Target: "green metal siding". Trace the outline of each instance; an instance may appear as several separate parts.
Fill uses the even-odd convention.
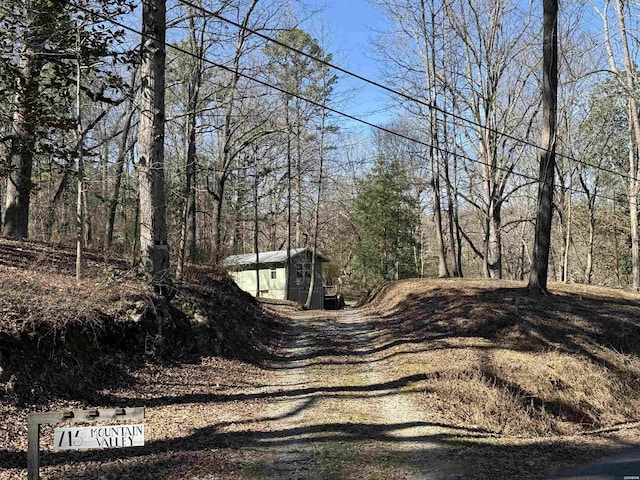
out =
[[[275,268],[276,275],[276,279],[271,279],[271,267],[265,266],[260,269],[260,286],[261,296],[272,298],[285,299],[286,276],[284,266],[279,266]],[[232,272],[232,277],[241,289],[255,296],[257,287],[256,270],[254,269]]]

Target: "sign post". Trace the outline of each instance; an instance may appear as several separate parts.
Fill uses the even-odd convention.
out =
[[[33,413],[28,416],[28,480],[39,480],[39,469],[40,453],[39,449],[40,435],[40,425],[45,424],[71,424],[144,419],[145,412],[143,407],[60,411],[56,412]],[[126,425],[119,424],[117,425],[104,425],[89,427],[74,427],[56,428],[54,434],[54,450],[75,450],[93,448],[118,448],[144,445],[144,424]]]

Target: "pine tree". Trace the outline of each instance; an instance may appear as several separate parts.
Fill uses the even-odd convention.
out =
[[[138,171],[140,214],[140,243],[142,264],[151,276],[153,285],[162,293],[171,293],[169,288],[171,281],[169,274],[169,251],[167,241],[166,195],[164,177],[165,88],[166,28],[166,9],[165,0],[155,0],[143,4],[143,35],[141,71],[142,91],[140,106],[140,124],[138,132]]]
[[[301,100],[305,98],[317,103],[325,102],[330,95],[337,77],[333,75],[325,64],[316,61],[298,52],[303,52],[308,55],[326,62],[332,62],[332,54],[326,54],[316,39],[303,30],[295,28],[279,33],[277,41],[299,51],[295,51],[278,44],[269,44],[263,50],[271,61],[268,69],[283,92],[284,108],[284,122],[287,129],[287,156],[289,191],[289,197],[293,196],[292,187],[295,191],[295,205],[296,209],[294,222],[295,247],[300,246],[302,239],[302,208],[304,165],[304,157],[303,146],[307,123],[315,115],[319,115],[318,106]],[[293,198],[288,198],[288,209],[293,208],[291,204]],[[287,245],[289,244],[291,235],[288,235]],[[295,179],[295,187],[290,185]],[[293,228],[289,220],[289,229]]]
[[[414,236],[419,224],[418,201],[410,195],[409,178],[399,161],[395,159],[378,158],[372,172],[359,184],[358,193],[352,204],[351,219],[357,228],[359,239],[354,261],[354,275],[355,279],[368,284],[383,279],[387,280],[412,277],[417,274],[415,255],[416,242]]]

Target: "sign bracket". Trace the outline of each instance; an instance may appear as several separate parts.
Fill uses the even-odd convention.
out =
[[[52,412],[33,413],[28,415],[28,480],[39,480],[40,454],[39,448],[41,425],[46,424],[75,424],[88,422],[107,421],[114,420],[118,421],[125,420],[135,420],[144,419],[145,415],[145,411],[144,407],[133,407],[129,408],[94,409],[84,410],[72,410]]]

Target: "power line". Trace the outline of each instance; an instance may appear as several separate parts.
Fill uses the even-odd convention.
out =
[[[296,98],[316,107],[321,108],[341,116],[384,132],[427,147],[436,149],[440,152],[455,156],[485,166],[489,166],[489,164],[457,152],[453,152],[436,145],[414,138],[386,127],[381,126],[347,113],[313,100],[307,98],[294,92],[291,92],[281,87],[239,71],[236,71],[230,67],[216,62],[165,41],[164,45],[186,55],[196,59],[201,60],[213,66],[238,75],[241,77],[289,96]],[[146,38],[153,39],[150,35],[146,35],[142,32],[136,29],[100,13],[75,4],[76,8],[95,15],[108,21],[115,25]],[[537,178],[523,174],[515,174],[530,180],[538,181]],[[511,170],[504,167],[497,166],[496,168],[505,171]]]
[[[247,31],[259,37],[347,75],[410,101],[434,110],[460,121],[485,130],[539,150],[545,150],[544,148],[532,142],[481,124],[470,119],[454,113],[433,103],[425,101],[373,80],[305,52],[249,27],[227,18],[216,12],[210,10],[186,0],[178,0],[181,4],[188,6],[240,29]],[[240,76],[290,95],[358,122],[382,130],[388,130],[383,127],[372,124],[362,119],[353,117],[343,112],[335,111],[328,107],[321,105],[303,97],[286,92],[274,85],[240,73]],[[557,156],[581,165],[589,167],[618,176],[623,179],[636,180],[630,175],[582,160],[577,159],[557,151]],[[72,4],[77,8],[111,22],[136,34],[143,35],[133,28],[121,23],[106,15],[81,6],[77,4]],[[233,73],[228,67],[221,65],[165,42],[166,46],[170,47]],[[480,161],[458,154],[460,157],[486,165]],[[414,138],[413,140],[426,146],[431,146]],[[446,152],[442,147],[432,146],[441,151]]]
[[[301,95],[287,90],[281,87],[239,71],[235,71],[230,67],[216,62],[165,41],[165,46],[196,59],[201,60],[213,66],[237,75],[248,80],[271,89],[298,99],[317,107],[343,117],[368,126],[375,129],[406,140],[454,157],[463,159],[473,163],[499,170],[535,183],[539,182],[539,178],[517,171],[512,168],[489,164],[461,153],[452,151],[430,143],[373,123],[350,114],[336,109],[307,98]],[[147,35],[136,29],[114,19],[105,14],[98,12],[77,4],[71,3],[78,9],[103,19],[119,27],[148,39],[154,39],[151,35]],[[566,190],[583,195],[583,191],[570,187]],[[613,201],[613,198],[597,194],[599,198]]]
[[[434,110],[458,120],[525,145],[544,151],[546,149],[528,140],[520,138],[493,128],[488,127],[470,119],[454,113],[433,103],[422,100],[381,83],[363,76],[320,58],[314,56],[263,33],[225,17],[220,14],[193,3],[188,0],[177,0],[182,4],[198,10],[203,13],[209,15],[236,27],[251,33],[259,37],[342,73],[381,89],[410,101]],[[634,179],[628,175],[597,165],[557,152],[557,156],[579,164],[600,170],[627,179]]]

